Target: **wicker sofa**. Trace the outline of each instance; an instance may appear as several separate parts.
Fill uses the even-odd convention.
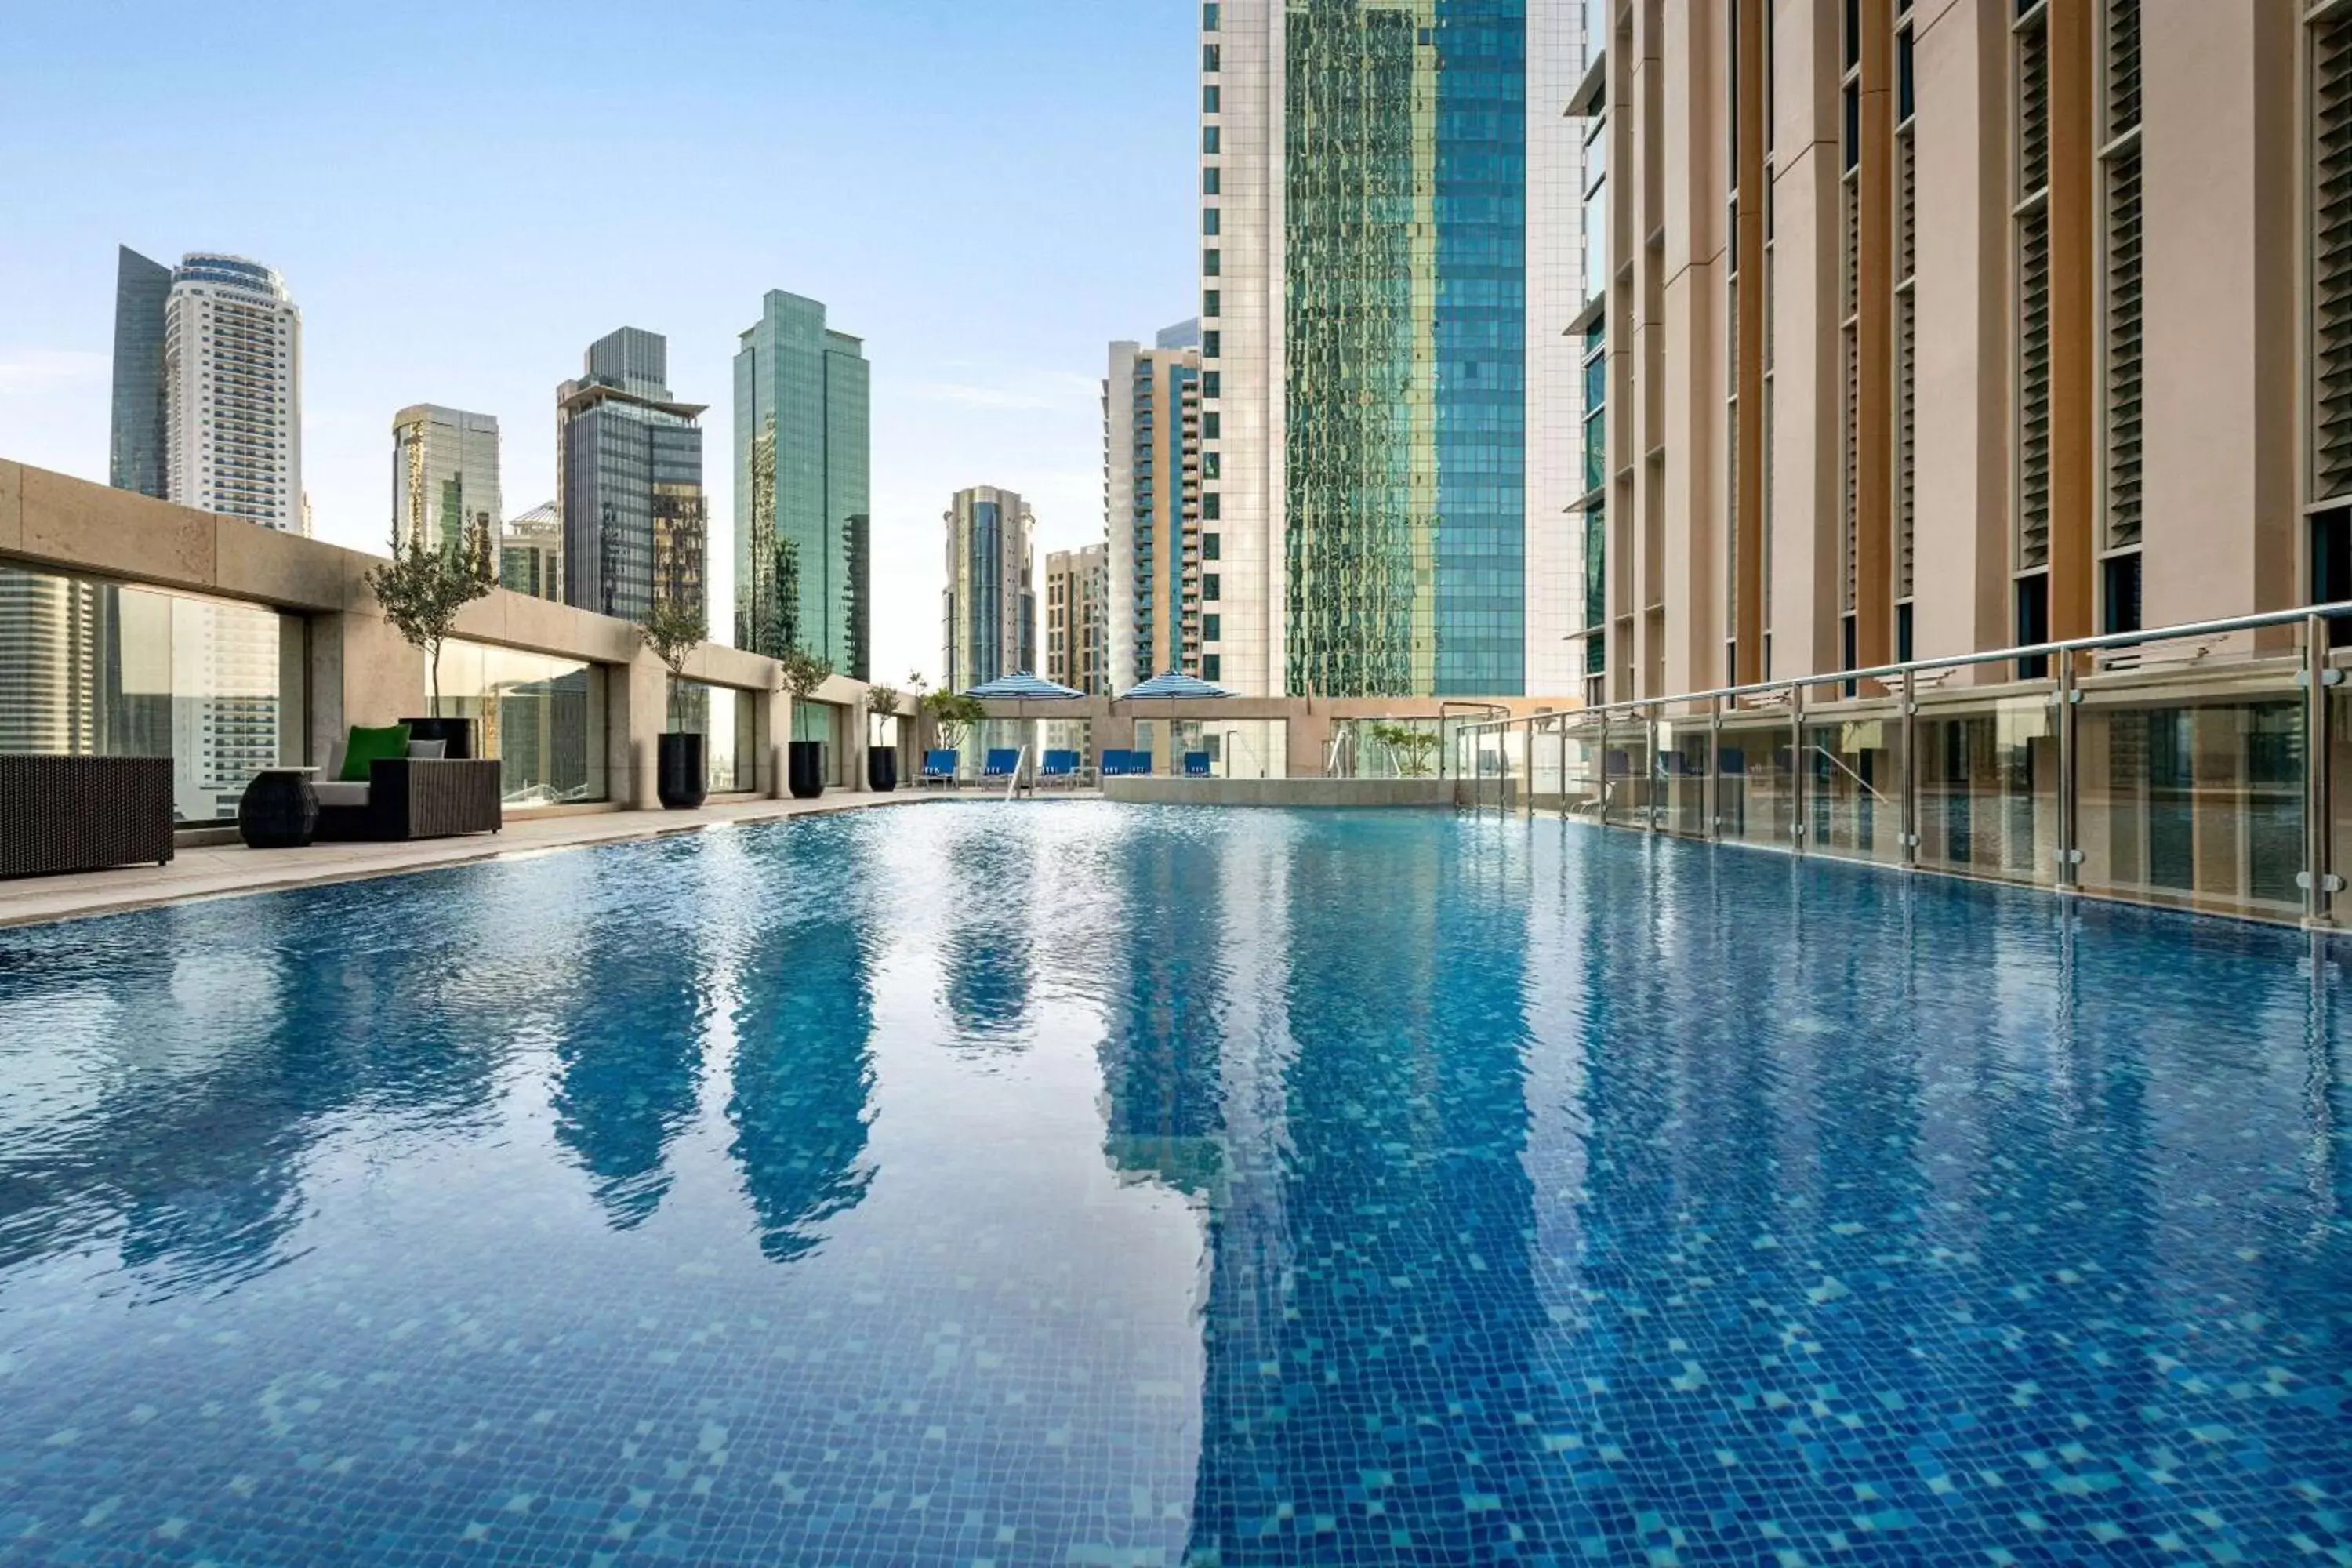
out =
[[[320,841],[407,841],[486,832],[495,834],[502,830],[502,764],[496,759],[400,758],[373,761],[368,783],[322,782],[314,786],[320,804],[315,838]]]
[[[140,862],[167,863],[174,857],[173,763],[170,757],[0,754],[0,878],[99,869]]]

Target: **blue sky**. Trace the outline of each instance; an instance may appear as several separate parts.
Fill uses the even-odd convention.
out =
[[[103,480],[116,244],[169,261],[194,248],[245,253],[280,269],[304,311],[305,469],[320,538],[377,549],[389,530],[392,413],[421,400],[496,414],[502,426],[505,507],[511,515],[553,496],[553,392],[593,338],[625,323],[667,334],[674,392],[709,405],[706,459],[717,547],[730,525],[731,352],[771,286],[824,300],[836,327],[864,337],[874,371],[877,676],[937,670],[942,512],[954,488],[986,481],[1022,490],[1037,506],[1040,552],[1100,537],[1100,378],[1111,338],[1141,338],[1192,312],[1196,8],[1186,0],[776,0],[762,4],[443,3],[79,0],[55,7],[0,0],[0,455]]]

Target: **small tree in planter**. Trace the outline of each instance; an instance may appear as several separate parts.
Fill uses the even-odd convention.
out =
[[[708,616],[702,609],[667,596],[656,600],[638,627],[642,642],[665,665],[668,729],[657,737],[657,795],[665,808],[698,808],[708,797],[704,735],[687,732],[682,701],[684,664],[708,637]]]
[[[941,747],[960,751],[972,727],[983,721],[986,716],[984,705],[977,699],[943,689],[926,693],[920,699],[920,706],[930,721]]]
[[[1437,733],[1415,725],[1383,721],[1371,726],[1371,738],[1389,748],[1395,759],[1400,775],[1410,778],[1426,777],[1432,773],[1433,760],[1443,742]]]
[[[364,576],[385,617],[407,642],[426,655],[431,713],[426,721],[408,720],[415,736],[449,740],[449,754],[466,757],[473,752],[471,720],[442,721],[438,667],[442,651],[464,606],[487,595],[497,584],[488,521],[485,514],[466,527],[459,537],[436,547],[420,536],[403,542],[395,527],[391,561],[370,568]]]
[[[834,672],[830,661],[797,647],[787,647],[778,659],[782,683],[793,700],[794,725],[797,729],[799,709]],[[823,742],[794,740],[788,744],[788,774],[790,792],[795,798],[811,799],[823,794]]]
[[[899,689],[889,686],[877,684],[869,687],[865,700],[869,723],[869,742],[867,749],[867,773],[869,788],[880,793],[896,791],[898,750],[895,743],[886,745],[874,742],[871,738],[875,729],[874,721],[897,719],[903,698]]]

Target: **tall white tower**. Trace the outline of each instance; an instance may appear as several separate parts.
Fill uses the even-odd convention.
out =
[[[190,252],[174,272],[166,307],[163,357],[166,498],[178,503],[239,517],[284,531],[306,532],[300,471],[299,313],[276,271],[244,258]]]

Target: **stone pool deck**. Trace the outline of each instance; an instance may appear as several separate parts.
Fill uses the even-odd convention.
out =
[[[178,902],[382,877],[515,855],[600,845],[795,816],[917,805],[923,800],[982,798],[977,790],[955,793],[830,793],[813,801],[742,798],[714,802],[697,811],[618,810],[567,815],[509,816],[502,833],[405,843],[337,843],[288,850],[252,850],[237,843],[182,847],[172,863],[0,881],[0,926],[24,925],[102,915]]]

